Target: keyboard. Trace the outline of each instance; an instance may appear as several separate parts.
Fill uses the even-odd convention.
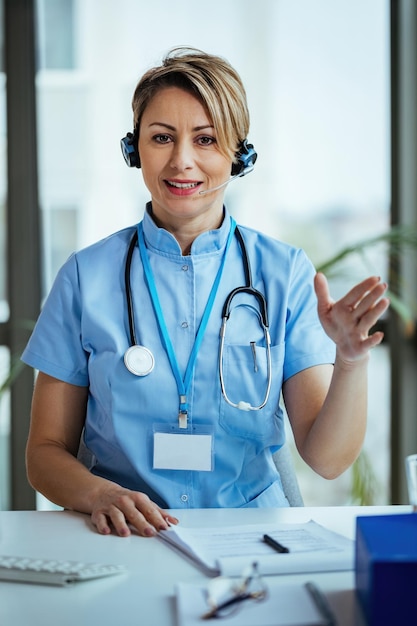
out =
[[[37,583],[63,586],[73,583],[120,574],[125,573],[126,569],[122,566],[116,565],[106,565],[94,563],[86,563],[74,561],[29,558],[8,556],[0,556],[0,580],[30,583]]]

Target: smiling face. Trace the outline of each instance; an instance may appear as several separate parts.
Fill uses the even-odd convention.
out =
[[[222,221],[224,189],[201,195],[200,191],[216,187],[230,178],[232,162],[219,151],[213,125],[204,106],[198,98],[189,92],[176,87],[168,87],[157,92],[144,111],[140,124],[138,145],[144,181],[151,194],[153,214],[158,224],[171,232],[180,240],[178,236],[186,233],[195,237],[200,233],[209,229],[218,228]]]

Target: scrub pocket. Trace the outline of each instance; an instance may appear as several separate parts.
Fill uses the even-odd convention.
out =
[[[279,479],[273,483],[256,497],[240,507],[238,508],[260,508],[289,507],[290,505],[284,493]]]
[[[230,406],[222,395],[220,402],[220,413],[219,422],[221,427],[231,436],[246,439],[251,439],[263,443],[276,442],[283,428],[280,411],[278,407],[283,376],[283,362],[285,350],[285,343],[278,346],[271,347],[271,376],[272,380],[270,395],[267,404],[263,409],[246,411]],[[258,406],[263,402],[268,383],[266,349],[262,347],[256,346],[256,363],[254,358],[253,349],[248,345],[225,345],[223,356],[223,374],[225,390],[230,400],[236,404],[241,401],[248,402],[253,406]]]

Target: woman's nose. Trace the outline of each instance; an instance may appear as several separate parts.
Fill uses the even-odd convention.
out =
[[[192,168],[194,163],[193,148],[194,147],[185,141],[178,141],[173,144],[173,148],[171,156],[170,163],[171,167],[179,171],[181,171]]]

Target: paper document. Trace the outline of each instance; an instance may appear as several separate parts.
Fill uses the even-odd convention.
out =
[[[159,532],[157,537],[174,547],[187,556],[207,574],[212,576],[220,574],[234,576],[240,575],[244,567],[256,560],[262,575],[277,575],[275,574],[349,570],[354,568],[354,541],[331,531],[313,521],[301,524],[274,524],[195,528],[178,526]],[[265,533],[289,549],[288,554],[279,554],[262,540]]]
[[[268,585],[269,589],[267,598],[261,602],[250,600],[244,601],[236,613],[222,620],[211,620],[211,622],[223,622],[229,626],[281,626],[325,626],[331,622],[321,613],[305,585],[292,583],[277,584],[277,579],[268,579]],[[178,626],[202,626],[202,624],[210,624],[210,621],[202,621],[201,616],[207,611],[206,592],[203,586],[184,583],[179,583],[176,588],[176,598],[177,622]]]

